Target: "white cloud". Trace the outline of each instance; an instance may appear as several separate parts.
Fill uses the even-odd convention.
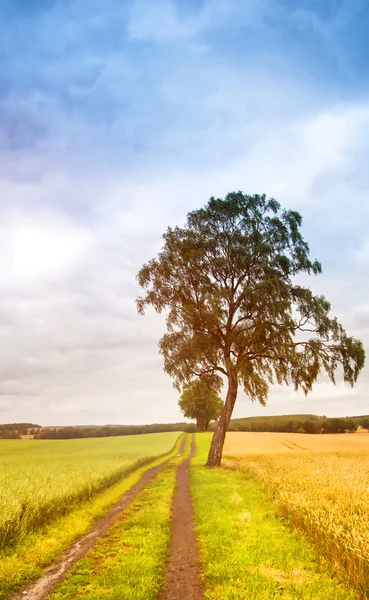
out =
[[[49,213],[40,213],[36,215],[25,211],[9,211],[4,215],[0,228],[0,286],[20,286],[34,283],[41,280],[59,278],[68,275],[82,262],[91,242],[88,231],[69,222],[63,217]]]

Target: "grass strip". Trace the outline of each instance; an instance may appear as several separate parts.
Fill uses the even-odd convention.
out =
[[[168,453],[149,461],[123,479],[97,495],[67,515],[59,518],[39,532],[29,535],[22,544],[6,553],[0,554],[0,600],[6,600],[10,595],[29,582],[40,577],[48,566],[61,558],[63,552],[75,541],[90,531],[95,521],[104,516],[111,507],[119,501],[121,497],[139,481],[145,471],[152,467],[177,454],[184,434],[181,434],[178,438],[172,450]]]
[[[332,568],[308,541],[288,529],[281,519],[276,516],[274,504],[260,484],[248,474],[224,469],[211,469],[204,467],[212,434],[196,434],[197,453],[191,467],[191,485],[203,573],[207,590],[205,596],[206,600],[242,600],[253,598],[264,600],[279,598],[286,600],[352,600],[360,597],[357,591],[332,578]]]
[[[228,458],[223,462],[233,468],[248,473],[259,481],[273,500],[276,511],[297,529],[325,554],[326,558],[334,565],[336,574],[355,585],[365,597],[369,597],[369,496],[368,479],[369,473],[368,452],[346,451],[342,452],[321,452],[302,455],[298,453],[292,455],[280,454],[268,454]]]
[[[101,539],[87,555],[73,567],[63,581],[50,596],[50,600],[64,600],[79,598],[90,600],[97,600],[108,596],[111,600],[152,600],[156,599],[164,583],[165,573],[171,538],[171,510],[176,478],[176,469],[188,452],[188,447],[182,458],[171,462],[137,497],[111,528],[107,536]]]

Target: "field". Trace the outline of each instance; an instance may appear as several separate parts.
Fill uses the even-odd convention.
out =
[[[259,483],[255,473],[251,476],[247,470],[209,469],[203,467],[210,441],[210,434],[199,434],[198,439],[198,453],[192,469],[191,490],[193,495],[198,536],[201,549],[201,559],[207,591],[204,597],[208,600],[243,600],[247,599],[268,600],[279,598],[286,600],[352,600],[360,597],[354,587],[333,577],[333,566],[322,558],[320,550],[306,540],[305,536],[292,531],[287,522],[275,516],[275,507],[266,488]]]
[[[197,539],[200,549],[199,561],[202,574],[201,580],[206,600],[244,600],[248,598],[270,600],[275,598],[309,600],[358,600],[358,594],[355,588],[336,579],[332,574],[332,567],[303,536],[292,532],[275,513],[275,507],[269,495],[257,480],[245,472],[226,469],[208,469],[204,465],[212,434],[197,434],[196,439],[197,450],[190,469],[190,488],[193,500]],[[180,486],[176,480],[176,470],[187,455],[190,441],[188,436],[184,454],[177,456],[177,449],[169,462],[132,501],[104,536],[100,538],[88,553],[72,566],[65,578],[55,585],[48,597],[52,600],[71,599],[97,600],[104,598],[135,600],[164,600],[181,597],[204,598],[196,587],[192,596],[182,586],[180,596],[176,587],[163,596],[170,548],[174,536],[182,535],[184,531],[170,528],[174,515],[172,501]],[[174,567],[191,579],[191,574],[183,565],[183,554],[177,556]],[[9,597],[9,585],[4,582],[4,597]],[[181,503],[180,514],[186,511]]]
[[[2,509],[0,516],[0,550],[14,545],[27,535],[69,511],[78,504],[85,501],[150,459],[170,451],[178,437],[178,432],[157,434],[91,439],[36,441],[0,440],[0,504]]]
[[[196,454],[186,475],[192,498],[194,523],[199,556],[188,564],[183,552],[178,554],[172,566],[167,563],[173,539],[184,539],[184,528],[178,524],[191,503],[171,504],[183,485],[177,478],[177,469],[189,453],[190,435],[181,454],[178,433],[100,439],[57,441],[5,441],[0,446],[8,480],[2,475],[0,499],[21,498],[28,520],[20,519],[22,527],[10,544],[0,552],[0,600],[7,600],[27,583],[54,572],[69,559],[63,553],[77,540],[77,547],[82,547],[85,534],[89,538],[96,519],[103,517],[128,491],[130,500],[85,554],[80,555],[65,577],[53,583],[48,597],[53,600],[72,599],[97,600],[104,597],[132,600],[166,600],[178,597],[175,586],[167,595],[160,595],[166,585],[166,573],[177,569],[178,579],[190,580],[195,566],[202,574],[192,591],[182,589],[181,596],[209,600],[282,599],[287,600],[359,600],[369,597],[369,450],[365,434],[315,436],[265,433],[230,433],[227,437],[222,470],[204,467],[211,440],[211,433],[196,434]],[[155,460],[155,474],[135,493],[133,487],[147,471],[148,456],[168,456]],[[43,513],[42,527],[32,517]],[[26,588],[25,597],[35,597],[30,590]],[[57,508],[53,514],[46,501]],[[16,472],[17,478],[11,479],[10,472]],[[50,563],[55,567],[44,574]]]
[[[134,501],[112,527],[107,536],[101,539],[90,553],[72,568],[65,579],[59,584],[51,595],[49,600],[57,600],[82,598],[90,600],[99,600],[105,597],[128,600],[156,600],[163,585],[171,537],[171,506],[176,483],[176,469],[188,452],[188,442],[184,455],[171,461],[166,467]]]
[[[335,570],[343,577],[348,577],[364,594],[369,592],[369,434],[349,434],[326,436],[291,434],[259,433],[229,433],[226,438],[224,465],[249,474],[261,482],[275,502],[278,513],[285,517],[315,544],[335,566]]]
[[[224,455],[240,455],[280,453],[287,453],[289,454],[300,451],[318,452],[357,451],[365,451],[369,450],[369,433],[341,434],[326,434],[322,435],[314,434],[251,432],[240,433],[236,432],[228,432],[224,448]]]

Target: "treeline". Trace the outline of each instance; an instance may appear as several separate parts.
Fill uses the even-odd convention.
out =
[[[179,422],[179,423],[140,425],[116,425],[94,426],[62,427],[44,427],[31,423],[14,423],[0,425],[0,439],[20,439],[22,435],[30,435],[37,439],[69,439],[137,435],[141,434],[177,431],[183,431],[191,433],[196,431],[196,425],[192,423]],[[309,414],[303,415],[287,415],[268,417],[252,417],[232,419],[228,431],[254,432],[310,433],[317,434],[355,432],[359,426],[369,430],[369,415],[340,418],[331,418]],[[212,423],[209,430],[214,430],[216,423]]]
[[[251,417],[231,420],[228,431],[256,432],[310,433],[315,434],[355,432],[359,426],[369,430],[369,416],[366,415],[362,416],[339,418],[329,418],[325,416],[309,415],[283,415],[285,416],[263,417]]]
[[[63,439],[86,438],[120,436],[177,431],[185,431],[189,433],[196,431],[196,425],[191,423],[186,423],[182,423],[162,424],[117,426],[109,425],[104,426],[82,427],[44,428],[39,432],[34,434],[34,439]]]
[[[0,439],[21,439],[21,435],[27,435],[31,429],[35,430],[41,427],[39,425],[31,423],[10,423],[8,424],[0,424]]]

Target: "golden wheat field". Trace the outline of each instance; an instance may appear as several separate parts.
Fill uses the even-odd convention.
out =
[[[266,433],[229,433],[226,440],[224,466],[239,469],[257,478],[273,496],[278,513],[286,517],[321,549],[334,566],[336,572],[350,579],[365,595],[369,595],[369,434],[313,435]]]
[[[369,433],[335,434],[310,434],[288,433],[250,432],[229,432],[226,437],[224,452],[225,455],[236,455],[270,453],[283,453],[302,452],[306,451],[315,452],[333,451],[333,452],[349,450],[362,451],[369,450]]]

